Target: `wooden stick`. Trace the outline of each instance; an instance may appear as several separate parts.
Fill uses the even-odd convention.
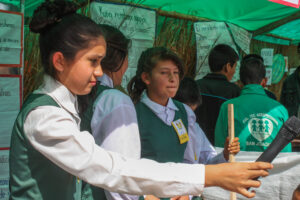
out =
[[[234,108],[233,104],[228,104],[228,131],[229,139],[229,143],[230,145],[233,141],[235,136],[234,129]],[[233,154],[229,154],[229,161],[230,163],[235,162],[235,158]],[[231,192],[230,195],[230,200],[236,200],[237,198],[236,199],[236,194],[235,192]]]

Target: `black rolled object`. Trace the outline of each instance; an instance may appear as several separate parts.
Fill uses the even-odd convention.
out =
[[[279,154],[282,149],[295,138],[300,134],[300,121],[297,117],[293,116],[292,116],[283,124],[277,135],[273,141],[269,146],[260,156],[256,161],[257,162],[259,161],[271,163],[275,157]]]

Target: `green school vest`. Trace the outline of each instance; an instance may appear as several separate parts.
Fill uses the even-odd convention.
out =
[[[97,84],[96,98],[96,99],[92,100],[90,100],[89,105],[84,113],[80,113],[81,123],[80,125],[81,131],[89,131],[87,132],[92,133],[91,128],[91,121],[94,111],[94,103],[98,96],[105,90],[107,89],[111,89],[111,88],[99,84],[98,86]]]
[[[104,189],[97,187],[91,185],[83,181],[82,186],[82,194],[81,199],[84,200],[106,200],[106,196],[104,192]],[[90,133],[92,133],[91,126],[91,121],[94,111],[94,104],[95,100],[91,101],[90,101],[89,105],[86,111],[82,114],[80,114],[81,120],[82,120],[80,125],[81,129],[81,131],[87,131]],[[96,96],[97,97],[104,91],[107,89],[111,89],[110,87],[104,86],[99,84],[97,87]]]
[[[183,162],[184,152],[186,148],[187,143],[180,144],[179,139],[175,130],[172,125],[170,126],[166,124],[159,118],[156,115],[150,108],[143,103],[140,102],[135,105],[136,109],[141,141],[141,157],[151,159],[161,163],[168,162]],[[175,116],[173,121],[181,119],[187,130],[188,126],[187,114],[183,104],[177,101],[173,100],[174,104],[180,109],[175,112]],[[143,199],[142,195],[139,199],[142,200]],[[168,198],[160,198],[163,199],[170,199]]]
[[[15,122],[12,132],[10,154],[9,159],[10,183],[9,187],[10,191],[10,199],[14,199],[52,200],[75,200],[80,199],[81,193],[81,181],[77,181],[77,178],[60,168],[36,150],[34,148],[27,139],[23,128],[25,120],[29,112],[39,106],[54,106],[59,107],[59,105],[49,96],[45,94],[31,94],[25,102]]]

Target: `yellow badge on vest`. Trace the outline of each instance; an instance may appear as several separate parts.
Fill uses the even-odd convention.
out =
[[[188,141],[189,141],[189,137],[186,129],[181,119],[179,119],[177,120],[172,122],[172,126],[173,126],[179,138],[180,144],[182,144]]]

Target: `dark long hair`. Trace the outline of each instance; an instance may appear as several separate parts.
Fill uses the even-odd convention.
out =
[[[104,34],[107,45],[107,49],[105,58],[101,61],[102,68],[112,72],[116,72],[116,71],[120,70],[121,67],[125,59],[128,54],[128,50],[130,42],[130,39],[129,39],[118,29],[112,26],[105,24],[99,24],[99,26],[103,32]]]
[[[142,53],[138,61],[138,64],[136,74],[131,80],[128,84],[127,90],[134,103],[137,103],[140,99],[140,97],[142,93],[146,88],[146,84],[142,81],[141,74],[144,72],[151,74],[151,72],[156,65],[157,65],[159,61],[164,61],[171,60],[178,67],[180,74],[180,79],[184,76],[183,63],[182,61],[175,53],[168,49],[164,47],[154,47],[148,49],[143,52]]]
[[[78,8],[78,5],[72,2],[60,0],[49,1],[49,0],[40,5],[35,11],[32,20],[29,25],[31,31],[40,34],[39,39],[39,43],[42,63],[44,70],[44,72],[54,78],[56,78],[56,71],[53,66],[51,56],[56,52],[61,52],[68,61],[74,59],[77,52],[89,47],[90,43],[103,35],[103,34],[99,26],[89,18],[75,13]]]

